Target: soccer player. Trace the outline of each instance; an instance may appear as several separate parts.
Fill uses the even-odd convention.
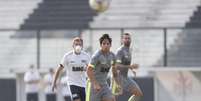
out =
[[[54,69],[52,68],[50,68],[48,73],[45,75],[43,80],[45,88],[46,100],[47,101],[56,101],[56,92],[54,92],[51,90],[51,86],[53,82]]]
[[[128,101],[139,101],[139,100],[143,95],[143,94],[140,88],[136,82],[130,78],[128,78],[128,69],[131,69],[133,72],[133,70],[138,68],[138,64],[131,64],[131,55],[132,57],[130,49],[131,40],[131,37],[129,33],[124,33],[122,37],[122,43],[123,45],[117,50],[116,57],[116,66],[119,72],[121,80],[122,80],[121,83],[123,93],[129,92],[133,94],[132,95],[129,99]],[[114,92],[115,87],[112,87]]]
[[[56,71],[54,78],[53,87],[52,85],[52,89],[53,91],[56,86],[56,82],[61,71],[64,67],[66,70],[66,75],[68,78],[68,84],[69,84],[72,95],[72,97],[73,101],[85,101],[85,97],[86,95],[85,91],[86,83],[86,69],[90,59],[89,55],[86,52],[82,51],[83,44],[83,40],[81,38],[77,37],[73,39],[73,50],[69,52],[64,55],[59,66]]]
[[[24,77],[25,87],[26,97],[26,101],[38,101],[39,97],[38,99],[39,89],[39,84],[41,77],[39,73],[38,69],[34,68],[34,65],[30,65],[29,70],[25,73]]]
[[[115,101],[115,100],[114,96],[113,96],[111,91],[107,82],[107,76],[110,69],[111,68],[112,68],[112,72],[115,78],[117,76],[117,72],[115,68],[115,54],[113,54],[110,50],[111,45],[112,41],[108,34],[103,34],[100,38],[99,40],[101,49],[95,52],[92,57],[88,66],[87,70],[87,74],[89,78],[89,80],[87,86],[87,94],[86,101]]]

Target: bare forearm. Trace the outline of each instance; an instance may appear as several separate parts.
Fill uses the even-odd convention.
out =
[[[131,66],[129,65],[117,64],[116,65],[117,70],[118,69],[125,68],[129,68],[130,70]]]
[[[54,75],[53,84],[56,84],[58,78],[61,70],[63,69],[63,66],[59,66]]]
[[[117,69],[126,68],[133,70],[134,69],[138,69],[139,65],[137,64],[125,65],[118,63],[116,65]]]
[[[88,78],[89,78],[91,83],[97,83],[97,82],[94,75],[93,68],[89,67],[87,68],[87,72]]]
[[[113,78],[119,85],[120,83],[120,82],[118,78],[119,74],[117,68],[118,67],[113,66],[112,69]]]

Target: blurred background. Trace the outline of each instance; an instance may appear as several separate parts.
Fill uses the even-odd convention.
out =
[[[84,41],[84,50],[91,54],[99,48],[99,44],[98,39],[102,34],[107,33],[112,37],[113,41],[111,50],[114,51],[121,45],[121,37],[122,33],[127,32],[131,33],[132,37],[132,63],[137,63],[141,66],[137,71],[137,75],[134,79],[138,82],[144,93],[144,97],[141,101],[200,101],[201,97],[201,12],[201,0],[112,0],[109,9],[102,13],[97,13],[90,8],[87,0],[0,0],[0,77],[0,101],[25,101],[25,97],[23,76],[30,64],[34,64],[39,70],[42,76],[47,72],[49,68],[56,68],[65,53],[72,49],[72,39],[76,36],[82,37]],[[39,101],[45,101],[43,92],[41,89]],[[118,101],[125,101],[129,94],[126,95],[119,98]],[[133,77],[132,73],[130,71],[128,76]],[[59,96],[57,101],[63,101]]]

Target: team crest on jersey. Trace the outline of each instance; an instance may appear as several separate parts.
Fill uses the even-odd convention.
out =
[[[100,72],[105,73],[109,72],[110,68],[108,67],[101,67]]]
[[[70,63],[75,63],[75,61],[70,61]]]
[[[131,54],[131,53],[126,51],[125,49],[123,52],[126,59],[129,59]]]
[[[101,61],[102,60],[101,62],[100,60],[101,64],[107,64],[107,59],[105,57],[101,57]]]

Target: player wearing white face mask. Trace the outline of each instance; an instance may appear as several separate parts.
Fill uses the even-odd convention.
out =
[[[77,47],[76,45],[74,49],[76,53],[80,53],[82,49],[83,48],[79,45],[77,45]]]
[[[58,70],[57,68],[56,72],[54,76],[54,79],[52,89],[53,91],[56,86],[56,83],[58,76],[63,68],[65,68],[66,72],[66,76],[68,77],[68,80],[67,80],[70,87],[70,89],[73,101],[85,101],[85,97],[86,77],[86,68],[89,62],[90,58],[88,54],[86,52],[82,51],[83,44],[83,40],[81,38],[77,37],[73,39],[73,50],[65,54],[59,65]]]

